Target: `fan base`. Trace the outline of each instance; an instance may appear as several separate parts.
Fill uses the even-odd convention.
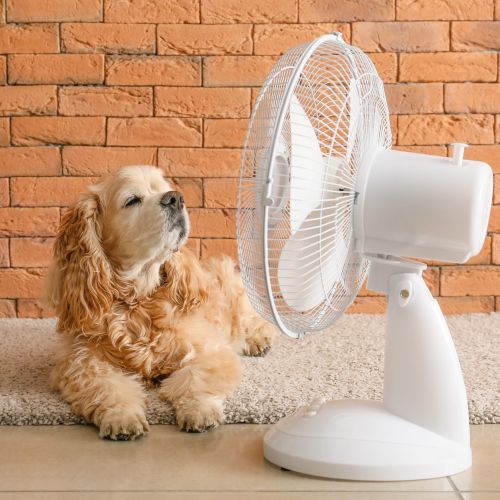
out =
[[[267,460],[286,469],[316,476],[350,480],[385,481],[426,479],[456,474],[471,466],[471,451],[469,446],[455,442],[403,419],[387,411],[382,402],[354,400],[339,400],[324,403],[314,402],[309,407],[301,408],[297,413],[281,420],[266,433],[264,440],[264,454]]]

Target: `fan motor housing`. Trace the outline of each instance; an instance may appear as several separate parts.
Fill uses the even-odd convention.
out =
[[[388,150],[380,150],[373,155],[371,164],[360,177],[357,190],[360,194],[355,213],[355,229],[357,241],[357,250],[365,254],[395,255],[453,262],[464,262],[480,252],[486,235],[493,189],[493,177],[491,169],[486,163],[466,159],[459,165],[454,164],[451,158]]]

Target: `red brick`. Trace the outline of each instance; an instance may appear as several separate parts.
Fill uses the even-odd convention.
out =
[[[500,297],[495,297],[495,311],[500,311]]]
[[[500,174],[498,174],[494,176],[494,186],[493,203],[498,204],[500,204]]]
[[[158,35],[158,54],[177,55],[198,55],[251,54],[253,45],[252,40],[252,25],[248,24],[218,25],[208,25],[194,24],[190,25],[174,24],[159,25],[157,29]]]
[[[5,208],[0,208],[0,236],[51,236],[55,235],[59,225],[59,208],[19,208],[7,207]]]
[[[118,147],[91,147],[65,146],[62,151],[63,167],[64,173],[68,175],[87,176],[98,175],[102,175],[113,172],[126,165],[145,165],[150,164],[155,165],[157,162],[157,148]]]
[[[493,0],[476,0],[472,1],[468,0],[398,0],[396,4],[396,18],[399,20],[467,20],[492,19],[493,15]]]
[[[437,296],[440,295],[440,268],[436,267],[428,267],[423,273],[423,277],[429,289],[433,296]]]
[[[398,135],[398,116],[396,115],[391,115],[389,119],[390,121],[390,125],[392,136],[392,143],[393,147],[396,144]]]
[[[7,0],[6,4],[7,10],[7,18],[8,22],[36,22],[59,21],[101,21],[101,4],[102,0],[44,0],[43,2],[39,0]]]
[[[7,81],[7,67],[6,56],[0,56],[0,85],[5,85]]]
[[[442,310],[445,315],[479,313],[488,313],[494,311],[494,297],[439,297],[437,299]]]
[[[445,22],[387,22],[379,23],[367,22],[353,23],[352,28],[352,44],[367,52],[430,52],[447,51],[449,48],[449,23]]]
[[[387,309],[387,301],[386,297],[357,297],[351,305],[346,311],[347,314],[384,314]]]
[[[474,144],[489,143],[493,142],[493,118],[489,115],[405,115],[398,118],[398,145],[439,144],[448,144],[454,142],[462,142]]]
[[[8,146],[10,143],[10,119],[8,118],[0,118],[0,146]]]
[[[238,183],[238,179],[234,178],[208,178],[204,180],[204,206],[210,208],[236,208]]]
[[[259,94],[260,94],[261,88],[251,88],[252,95],[251,98],[251,105],[252,111],[254,110],[256,105]]]
[[[250,2],[242,2],[239,0],[201,0],[201,21],[205,24],[234,23],[258,23],[281,22],[292,22],[297,21],[297,8],[298,0],[281,0],[276,2],[272,2],[268,0],[254,0]]]
[[[158,154],[158,163],[167,173],[167,175],[181,177],[238,177],[241,158],[241,151],[236,149],[183,148],[160,148]]]
[[[248,119],[204,119],[204,147],[229,148],[239,148],[243,147],[247,131],[248,123]]]
[[[19,299],[17,302],[17,316],[20,318],[45,318],[52,317],[56,314],[50,307],[40,300]]]
[[[0,238],[0,267],[9,267],[10,265],[9,248],[9,239],[7,238]]]
[[[198,178],[174,178],[170,177],[169,180],[170,183],[174,189],[182,193],[188,208],[198,208],[203,206],[203,195],[202,180]]]
[[[395,0],[343,0],[332,2],[321,0],[301,0],[299,4],[299,18],[300,22],[327,22],[350,21],[386,21],[394,19],[395,5]]]
[[[492,249],[492,236],[486,236],[485,241],[481,250],[477,255],[470,258],[466,263],[468,265],[482,265],[491,263]]]
[[[203,67],[203,81],[205,86],[261,86],[277,59],[275,56],[214,56],[204,58]]]
[[[17,117],[11,119],[12,140],[13,144],[18,145],[68,144],[93,145],[103,145],[105,141],[105,118],[97,117]]]
[[[12,116],[19,115],[27,115],[34,114],[38,115],[55,114],[57,109],[57,95],[55,86],[4,86],[0,88],[0,115],[8,115]]]
[[[10,245],[11,263],[12,267],[47,267],[50,263],[52,259],[52,247],[53,249],[54,238],[11,238]]]
[[[0,207],[9,206],[9,179],[7,178],[0,178]]]
[[[438,113],[443,112],[443,85],[438,83],[432,83],[428,84],[391,84],[385,86],[385,90],[389,108],[390,114],[409,114],[432,113]]]
[[[250,89],[232,88],[193,88],[171,87],[155,87],[155,114],[159,116],[174,116],[220,118],[241,118],[248,117],[250,113]]]
[[[265,24],[255,25],[254,32],[254,54],[259,55],[281,55],[292,47],[304,43],[309,42],[315,38],[328,33],[337,32],[341,32],[345,41],[350,41],[350,28],[349,24],[342,24],[324,23],[322,24]]]
[[[399,81],[424,82],[450,82],[473,81],[481,82],[496,81],[497,77],[497,55],[492,53],[443,53],[400,54],[400,66]]]
[[[482,21],[480,22],[453,22],[451,31],[452,35],[451,44],[453,50],[458,51],[481,51],[485,50],[490,51],[500,51],[500,23],[493,21]]]
[[[98,179],[83,177],[17,177],[11,178],[11,206],[66,206],[78,199],[79,195],[87,190],[88,185],[92,184]]]
[[[490,219],[488,229],[488,231],[492,232],[496,232],[500,233],[500,205],[494,205],[491,209]]]
[[[0,269],[0,298],[37,298],[42,294],[43,279],[45,275],[45,271],[41,269],[22,268],[10,269],[4,268],[6,269]]]
[[[201,256],[203,259],[207,259],[211,257],[217,257],[224,254],[229,256],[236,262],[238,261],[237,250],[237,243],[235,239],[202,239],[201,242]]]
[[[445,84],[445,108],[448,113],[500,113],[500,84],[496,83],[464,83],[462,84]]]
[[[398,66],[397,55],[392,53],[373,53],[368,55],[372,61],[376,68],[377,72],[384,83],[393,83],[397,81],[397,76]]]
[[[9,83],[26,84],[34,83],[39,84],[43,83],[72,84],[78,83],[83,84],[96,84],[104,82],[104,56],[100,54],[63,54],[51,55],[45,54],[31,55],[9,55],[8,63]]]
[[[61,25],[61,43],[63,48],[66,52],[79,53],[93,53],[97,52],[112,53],[145,54],[155,53],[156,43],[156,39],[155,26],[146,24],[76,23],[69,23]]]
[[[112,87],[108,88],[96,87],[62,87],[59,91],[59,115],[88,116],[151,116],[153,113],[153,89],[144,87]]]
[[[0,176],[49,175],[57,175],[61,173],[61,164],[59,148],[53,147],[13,147],[9,148],[0,148]]]
[[[198,0],[164,0],[106,0],[104,6],[104,18],[106,22],[131,23],[199,23],[199,4]]]
[[[465,151],[465,158],[470,159],[481,161],[489,164],[492,168],[495,173],[500,173],[500,143],[495,145],[477,145],[469,146]],[[451,156],[451,151],[449,153]]]
[[[196,208],[190,210],[191,231],[190,233],[192,237],[209,238],[234,238],[236,231],[236,211],[231,209],[218,209]]]
[[[5,54],[36,53],[55,53],[59,51],[59,43],[58,28],[56,24],[6,24],[0,26],[0,42],[1,52]]]
[[[12,318],[16,317],[16,315],[15,300],[0,299],[0,318]]]
[[[114,145],[137,146],[172,146],[176,147],[189,146],[200,146],[202,138],[201,125],[201,119],[189,118],[184,119],[176,118],[158,118],[130,118],[126,119],[114,118],[108,118],[108,145]]]
[[[492,263],[498,265],[500,265],[500,234],[496,234],[492,235]]]
[[[500,294],[500,267],[496,266],[450,266],[442,268],[441,277],[441,292],[443,296],[482,296]]]
[[[106,65],[106,84],[111,85],[153,85],[176,86],[196,86],[201,84],[201,72],[200,59],[191,57],[156,57],[112,56],[107,58]]]

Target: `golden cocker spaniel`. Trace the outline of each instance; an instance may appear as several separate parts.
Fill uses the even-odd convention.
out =
[[[54,262],[50,270],[47,283],[48,298],[58,317],[58,331],[64,336],[64,347],[51,376],[53,385],[78,414],[99,428],[101,437],[117,440],[135,439],[149,430],[145,409],[146,402],[144,386],[160,383],[160,395],[174,406],[179,427],[188,431],[204,431],[223,422],[223,401],[239,383],[241,363],[237,354],[262,355],[270,348],[275,329],[254,312],[245,293],[238,273],[229,257],[200,261],[184,247],[189,231],[189,221],[182,194],[173,190],[159,168],[148,166],[133,166],[124,168],[91,187],[86,195],[65,212],[54,246]]]

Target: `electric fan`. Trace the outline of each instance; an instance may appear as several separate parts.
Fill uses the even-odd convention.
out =
[[[387,321],[383,401],[315,401],[277,423],[264,437],[264,454],[268,460],[287,469],[320,476],[359,480],[406,480],[444,476],[465,470],[471,463],[467,400],[459,363],[444,316],[421,276],[426,266],[403,256],[462,263],[480,251],[486,234],[492,195],[492,171],[486,163],[463,160],[463,144],[455,144],[453,159],[391,150],[391,133],[383,85],[370,59],[360,50],[345,43],[337,32],[293,48],[279,59],[263,85],[249,124],[242,162],[238,198],[238,251],[243,283],[256,311],[292,338],[330,326],[353,301],[366,276],[368,289],[386,293],[389,301]]]

